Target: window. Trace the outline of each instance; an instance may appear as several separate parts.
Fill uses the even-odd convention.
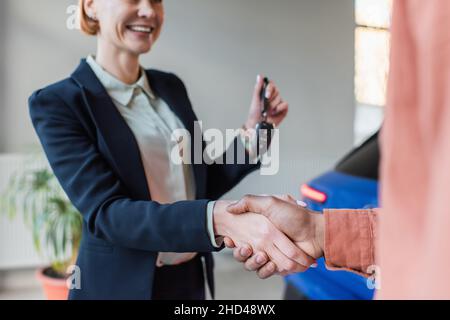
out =
[[[393,0],[355,0],[355,18],[356,22],[355,35],[355,96],[356,106],[355,129],[355,143],[358,144],[380,128],[383,118],[386,101],[386,93],[389,68],[390,40],[390,33],[392,5]]]

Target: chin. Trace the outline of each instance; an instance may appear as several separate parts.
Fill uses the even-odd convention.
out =
[[[132,52],[134,54],[138,55],[145,54],[150,52],[152,48],[152,45],[130,45],[132,46],[127,46],[128,51]]]
[[[142,48],[136,49],[133,51],[139,54],[145,54],[150,52],[151,51],[151,47],[146,47],[148,48]]]

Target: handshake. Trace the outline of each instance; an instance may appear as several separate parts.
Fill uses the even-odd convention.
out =
[[[320,213],[314,212],[297,204],[296,200],[289,196],[253,196],[249,195],[237,202],[225,201],[217,201],[214,208],[214,232],[217,237],[224,237],[225,245],[229,248],[234,248],[234,258],[244,264],[247,270],[256,272],[260,278],[265,279],[275,274],[282,275],[306,271],[310,266],[314,266],[317,259],[323,256],[324,249],[324,216]]]

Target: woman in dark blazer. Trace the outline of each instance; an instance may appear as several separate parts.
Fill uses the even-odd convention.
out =
[[[206,280],[214,296],[212,252],[222,248],[218,236],[227,236],[239,243],[249,243],[264,250],[281,270],[294,267],[292,260],[298,261],[300,254],[294,257],[291,243],[263,217],[258,215],[233,216],[226,212],[227,201],[215,201],[236,185],[247,175],[258,168],[259,164],[173,164],[167,154],[174,147],[169,133],[177,128],[185,129],[194,137],[197,119],[191,106],[185,86],[174,74],[140,68],[139,57],[149,51],[159,36],[164,18],[163,1],[149,0],[80,0],[81,26],[86,33],[97,36],[98,43],[97,54],[82,60],[77,69],[66,79],[33,93],[29,100],[31,118],[53,171],[72,202],[84,216],[83,233],[77,265],[80,269],[81,285],[70,290],[70,299],[205,299],[203,263],[206,271]],[[275,85],[270,84],[268,91],[270,102],[269,120],[277,125],[286,117],[288,106],[282,100]],[[259,78],[246,127],[253,128],[259,120],[259,94],[263,82]],[[231,146],[237,155],[240,143],[238,137]],[[312,262],[302,257],[304,265]],[[191,143],[192,158],[195,150]]]

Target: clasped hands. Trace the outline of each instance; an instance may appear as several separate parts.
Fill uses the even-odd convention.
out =
[[[255,271],[260,278],[265,279],[275,274],[282,275],[305,271],[315,263],[317,259],[323,256],[324,238],[324,219],[321,213],[314,212],[301,206],[290,196],[255,196],[247,195],[238,202],[226,201],[217,201],[214,208],[214,229],[216,236],[224,237],[225,245],[229,248],[234,248],[234,259],[244,263],[245,268],[250,271]]]

